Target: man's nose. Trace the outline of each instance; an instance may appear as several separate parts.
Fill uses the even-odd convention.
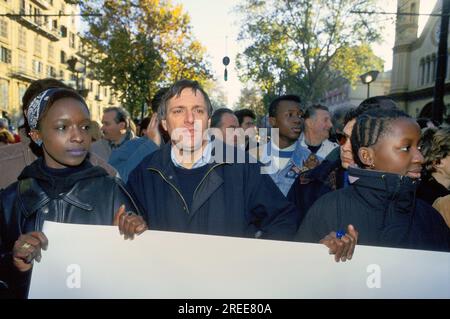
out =
[[[194,121],[194,117],[193,112],[187,111],[189,112],[186,112],[185,118],[185,122],[188,123],[193,123]]]

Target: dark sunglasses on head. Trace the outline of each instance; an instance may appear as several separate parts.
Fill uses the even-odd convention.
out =
[[[343,133],[338,132],[340,133],[336,133],[336,139],[339,145],[341,145],[341,146],[345,144],[350,137],[344,133],[342,132]]]

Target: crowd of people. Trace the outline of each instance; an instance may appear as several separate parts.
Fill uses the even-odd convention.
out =
[[[1,177],[0,184],[0,295],[11,298],[26,298],[33,262],[41,260],[41,249],[47,249],[48,240],[42,230],[44,220],[93,225],[115,225],[128,240],[148,229],[213,235],[319,243],[326,245],[337,262],[352,259],[356,244],[450,252],[450,129],[425,121],[422,128],[415,119],[399,109],[395,102],[387,97],[372,97],[339,117],[341,124],[336,124],[326,105],[305,105],[297,95],[285,95],[275,98],[268,107],[265,132],[256,126],[256,115],[250,110],[214,109],[204,89],[195,81],[181,80],[157,93],[152,101],[152,115],[136,125],[123,107],[104,108],[101,127],[90,119],[89,106],[77,92],[54,79],[34,80],[22,98],[24,125],[20,129],[21,140],[16,144],[0,146]],[[0,125],[0,137],[5,128]]]

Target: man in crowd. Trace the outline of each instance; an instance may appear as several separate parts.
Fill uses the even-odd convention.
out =
[[[220,139],[226,143],[232,145],[236,145],[237,139],[237,135],[235,134],[227,136],[227,132],[231,134],[239,127],[239,123],[237,118],[233,112],[233,111],[227,108],[221,108],[214,111],[211,118],[211,128],[219,129],[221,134]]]
[[[215,156],[215,149],[206,134],[212,112],[212,107],[208,96],[196,81],[182,80],[175,83],[163,97],[158,113],[164,128],[170,134],[171,142],[149,156],[130,174],[127,185],[140,206],[149,225],[150,229],[216,235],[244,237],[252,237],[289,240],[297,228],[296,213],[295,209],[285,198],[267,175],[261,173],[261,166],[257,164],[229,162]],[[352,251],[356,241],[341,242],[335,237],[330,237],[323,241],[339,259],[344,252]]]
[[[108,161],[113,150],[118,148],[128,141],[134,138],[134,135],[131,129],[131,119],[129,113],[122,107],[109,107],[104,109],[102,120],[102,127],[101,129],[104,135],[104,138],[93,143],[91,147],[91,153],[94,153],[105,160]]]
[[[302,146],[307,148],[319,157],[323,159],[334,149],[339,145],[330,141],[329,142],[330,131],[333,126],[328,108],[319,104],[308,107],[304,115],[304,131],[300,137],[300,142]]]
[[[299,97],[295,95],[284,95],[278,97],[272,101],[269,107],[269,120],[271,127],[278,130],[278,135],[272,131],[271,140],[258,148],[258,154],[253,150],[250,151],[251,155],[256,157],[265,165],[269,167],[270,176],[281,191],[286,196],[290,189],[293,182],[300,172],[304,171],[316,166],[318,162],[317,158],[311,154],[309,150],[301,145],[298,139],[301,133],[303,111]]]

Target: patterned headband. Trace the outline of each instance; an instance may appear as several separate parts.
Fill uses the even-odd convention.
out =
[[[47,105],[47,102],[52,95],[58,90],[60,89],[57,88],[52,88],[44,91],[38,94],[31,102],[28,108],[27,115],[27,117],[28,123],[31,129],[36,129],[40,115],[42,114],[45,109]]]
[[[38,94],[31,102],[28,108],[27,115],[27,120],[29,125],[31,129],[36,129],[38,122],[39,118],[46,108],[49,100],[54,94],[60,91],[64,91],[68,89],[62,88],[50,88]],[[88,108],[85,102],[81,99],[82,103]]]

